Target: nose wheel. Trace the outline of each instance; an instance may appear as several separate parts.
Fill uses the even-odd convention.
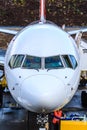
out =
[[[48,130],[49,128],[49,124],[48,121],[49,123],[49,118],[48,114],[42,114],[44,113],[38,114],[31,112],[28,111],[26,121],[27,121],[26,124],[26,130],[31,130],[29,129],[38,130]]]
[[[37,118],[37,123],[39,126],[39,128],[44,128],[45,129],[46,124],[48,121],[48,115],[46,114],[40,113],[42,114],[38,114],[36,120]]]

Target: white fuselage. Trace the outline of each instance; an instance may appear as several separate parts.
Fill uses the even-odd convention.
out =
[[[7,50],[5,61],[5,67],[6,77],[8,84],[9,89],[12,95],[17,102],[21,105],[28,110],[39,113],[42,112],[52,112],[53,110],[61,108],[68,103],[74,94],[77,89],[79,81],[80,71],[79,66],[80,68],[80,60],[79,56],[78,49],[73,39],[65,32],[55,25],[47,23],[38,23],[36,24],[30,25],[28,26],[15,36],[9,45],[8,49]]]

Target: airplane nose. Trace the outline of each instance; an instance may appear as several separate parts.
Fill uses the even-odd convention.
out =
[[[52,111],[56,108],[60,106],[64,103],[64,98],[65,100],[66,94],[65,87],[62,81],[56,77],[48,75],[35,75],[37,76],[32,76],[25,79],[22,84],[21,89],[21,98],[26,107],[30,110],[31,110],[35,112],[40,112],[45,111],[47,112]]]

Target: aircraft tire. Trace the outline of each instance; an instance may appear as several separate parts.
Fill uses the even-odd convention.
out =
[[[81,96],[81,101],[82,107],[87,108],[87,95],[86,91],[82,91]]]

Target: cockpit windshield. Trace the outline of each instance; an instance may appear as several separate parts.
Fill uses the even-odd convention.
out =
[[[41,58],[40,57],[36,57],[27,55],[22,66],[23,68],[32,69],[40,69],[41,67]]]
[[[13,69],[16,68],[20,67],[24,69],[38,69],[36,70],[41,69],[49,69],[47,70],[53,69],[68,68],[75,69],[77,66],[77,62],[74,56],[72,55],[61,55],[46,57],[39,57],[27,55],[21,55],[21,54],[19,55],[15,54],[17,55],[13,55],[10,60],[8,66],[9,64],[9,67]]]
[[[53,56],[51,57],[46,57],[45,60],[45,68],[48,69],[56,69],[64,67],[62,62],[60,56]]]

